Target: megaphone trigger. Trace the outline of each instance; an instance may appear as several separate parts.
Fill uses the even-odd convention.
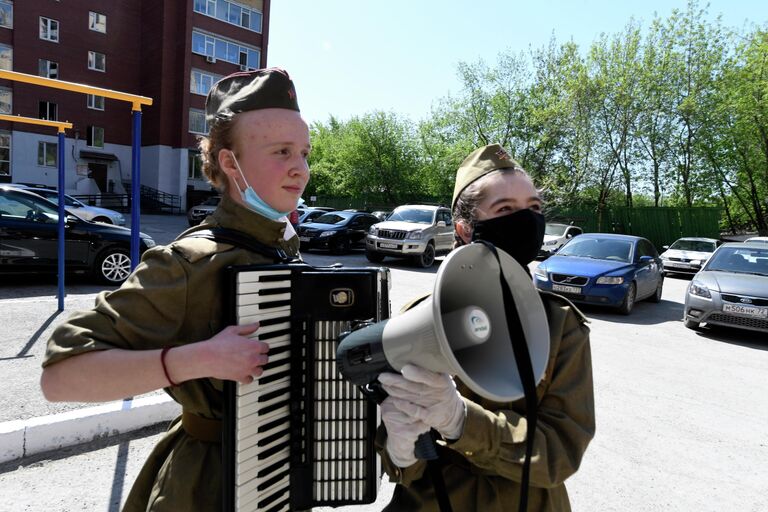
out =
[[[375,403],[380,404],[389,396],[383,388],[381,384],[377,379],[372,382],[368,383],[364,385],[359,386],[361,393],[368,399],[375,402]]]

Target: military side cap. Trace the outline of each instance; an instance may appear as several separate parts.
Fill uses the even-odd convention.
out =
[[[491,144],[477,149],[470,154],[462,163],[458,169],[456,176],[452,202],[452,209],[455,204],[458,197],[465,188],[478,179],[495,170],[509,168],[519,168],[520,166],[507,152],[503,147],[498,144]]]
[[[234,73],[223,78],[213,85],[206,99],[206,119],[209,123],[219,119],[227,119],[239,113],[255,110],[271,108],[281,108],[299,111],[295,88],[287,72],[278,68],[268,68],[251,71]]]

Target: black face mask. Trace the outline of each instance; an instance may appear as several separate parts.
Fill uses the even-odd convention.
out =
[[[498,248],[505,251],[517,261],[524,268],[535,259],[543,242],[545,230],[545,219],[543,215],[526,208],[508,215],[480,221],[476,221],[473,232],[472,241],[481,240],[489,242]]]

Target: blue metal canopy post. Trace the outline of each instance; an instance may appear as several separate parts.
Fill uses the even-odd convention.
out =
[[[64,311],[64,302],[65,290],[64,286],[65,276],[65,230],[66,216],[64,191],[65,187],[65,134],[62,129],[58,133],[58,203],[58,304],[58,311]]]
[[[141,117],[142,111],[133,109],[132,159],[131,202],[131,241],[130,254],[131,270],[135,269],[139,261],[140,225],[140,157],[141,135]]]

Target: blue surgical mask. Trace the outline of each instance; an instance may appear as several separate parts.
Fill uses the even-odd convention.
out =
[[[232,157],[236,167],[240,174],[246,186],[246,190],[239,190],[243,201],[247,205],[254,211],[259,214],[272,220],[278,220],[288,215],[292,211],[284,212],[278,211],[270,206],[261,198],[258,195],[248,183],[233,152],[232,153]]]

